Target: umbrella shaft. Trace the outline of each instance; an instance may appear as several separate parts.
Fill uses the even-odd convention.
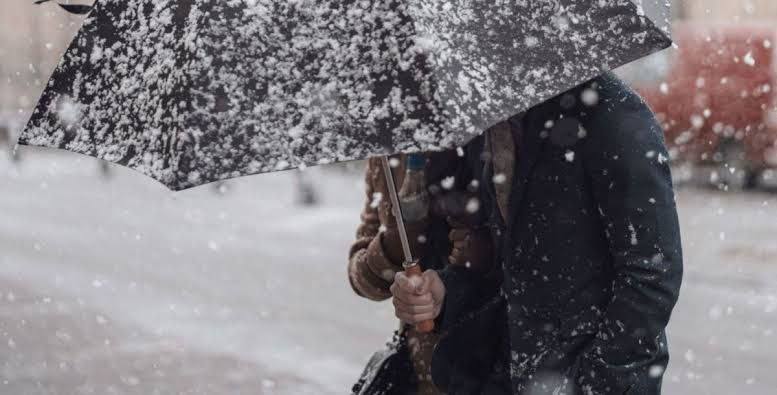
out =
[[[406,264],[412,264],[414,260],[410,247],[406,230],[400,206],[398,194],[389,160],[388,156],[383,156],[382,159],[383,167],[386,178],[386,182],[389,196],[392,205],[392,209],[398,226],[398,230],[402,246]]]

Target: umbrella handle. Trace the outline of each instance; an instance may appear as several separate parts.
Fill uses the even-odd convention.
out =
[[[427,320],[416,324],[415,328],[417,332],[424,333],[429,333],[433,331],[435,327],[434,320]],[[422,276],[422,270],[420,264],[414,263],[409,265],[405,266],[405,272],[408,277]]]
[[[382,162],[389,196],[392,206],[394,215],[397,222],[399,234],[403,249],[404,256],[406,261],[403,265],[405,273],[408,277],[421,276],[422,272],[421,267],[413,257],[408,240],[407,233],[401,210],[399,199],[388,156],[382,156]],[[416,324],[416,330],[421,333],[428,333],[434,330],[435,325],[433,320],[428,320]]]

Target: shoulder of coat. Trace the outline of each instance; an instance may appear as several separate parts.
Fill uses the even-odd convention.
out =
[[[635,148],[634,144],[652,143],[663,139],[663,129],[650,108],[634,89],[613,75],[603,79],[601,85],[597,87],[599,101],[597,105],[585,110],[585,115],[579,118],[587,136],[586,140],[592,148],[599,149],[606,146],[625,148]]]
[[[625,111],[650,111],[649,107],[640,95],[627,83],[612,73],[608,73],[592,81],[593,85],[588,89],[594,89],[598,97],[597,107],[608,112],[612,112],[621,113]]]

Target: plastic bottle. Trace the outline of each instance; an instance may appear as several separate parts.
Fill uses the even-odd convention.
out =
[[[403,219],[409,223],[418,222],[423,220],[429,215],[430,197],[427,189],[425,169],[427,160],[422,154],[409,154],[406,158],[406,171],[402,185],[398,193]]]

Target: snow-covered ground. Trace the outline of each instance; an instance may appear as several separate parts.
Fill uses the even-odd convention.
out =
[[[0,394],[260,394],[346,394],[370,353],[384,342],[396,325],[388,305],[364,301],[353,295],[345,276],[346,257],[362,202],[361,178],[332,167],[308,170],[322,197],[322,205],[308,208],[296,206],[294,173],[278,173],[229,181],[223,194],[211,186],[174,194],[133,171],[112,167],[106,176],[95,160],[75,155],[25,149],[22,161],[12,164],[0,149]],[[686,252],[686,278],[680,302],[669,331],[673,357],[666,381],[666,394],[767,394],[777,388],[777,232],[777,195],[717,193],[689,189],[678,192]]]

